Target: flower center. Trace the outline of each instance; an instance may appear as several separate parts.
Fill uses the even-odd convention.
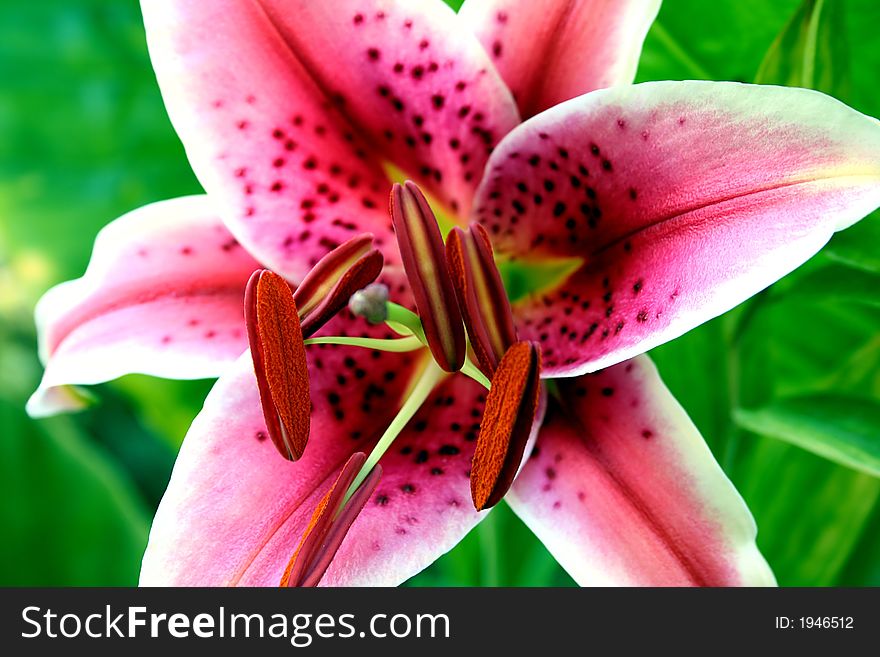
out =
[[[511,308],[495,261],[489,236],[481,225],[474,223],[466,230],[456,227],[449,232],[445,248],[437,222],[423,194],[413,182],[394,185],[391,196],[391,213],[405,271],[415,298],[418,315],[387,300],[386,295],[373,289],[354,298],[349,306],[357,315],[380,317],[401,334],[419,339],[428,347],[434,362],[427,362],[396,417],[386,429],[349,489],[350,497],[448,372],[460,371],[490,389],[471,470],[472,497],[477,510],[491,507],[504,496],[519,469],[537,415],[542,387],[540,383],[540,349],[535,345],[518,341]],[[476,366],[468,355],[468,346],[476,359]]]
[[[436,219],[424,195],[414,183],[394,184],[391,195],[391,214],[405,273],[412,290],[417,313],[388,300],[388,289],[380,284],[369,285],[378,275],[383,261],[368,234],[349,241],[323,258],[292,294],[282,278],[270,272],[256,272],[248,286],[246,310],[252,352],[266,424],[274,442],[284,457],[294,461],[302,455],[308,435],[310,406],[305,345],[318,343],[355,346],[386,351],[425,350],[419,371],[399,411],[368,454],[353,456],[319,505],[281,583],[285,585],[310,585],[319,581],[358,512],[375,487],[381,474],[380,459],[433,392],[449,375],[469,376],[489,390],[471,469],[471,493],[476,510],[489,509],[505,495],[522,464],[528,443],[535,437],[544,391],[540,378],[541,356],[538,345],[518,341],[510,303],[494,258],[489,236],[481,225],[474,223],[468,229],[452,228],[445,245]],[[402,337],[392,339],[335,336],[309,337],[345,306],[374,324],[384,323]]]

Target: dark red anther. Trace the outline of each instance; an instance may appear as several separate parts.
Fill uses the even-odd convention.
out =
[[[300,313],[303,335],[306,339],[316,332],[346,306],[352,294],[373,282],[380,275],[384,260],[382,254],[373,247],[373,236],[369,234],[362,234],[347,241],[324,256],[305,277],[293,294]]]
[[[447,240],[446,254],[455,290],[473,348],[480,368],[487,376],[491,377],[505,353],[518,340],[511,309],[500,274],[495,264],[489,235],[480,224],[473,223],[467,231],[454,227]]]
[[[471,469],[471,491],[475,509],[480,510],[492,507],[504,496],[511,485],[523,460],[525,448],[531,434],[538,411],[541,386],[540,378],[541,362],[540,348],[529,342],[516,342],[503,356],[493,377],[487,398]]]
[[[264,416],[270,437],[281,455],[290,460],[297,460],[302,455],[308,439],[310,426],[310,400],[307,362],[299,316],[290,288],[282,277],[268,270],[258,270],[250,277],[245,294],[245,313],[249,342]]]
[[[359,451],[349,458],[333,485],[319,503],[282,577],[280,585],[307,587],[317,586],[333,559],[348,531],[379,482],[382,469],[377,463],[346,503],[345,495],[366,460],[365,454]]]
[[[429,347],[435,360],[442,369],[452,372],[461,369],[466,355],[466,343],[461,314],[447,266],[443,241],[436,219],[421,191],[413,182],[408,181],[402,185],[394,184],[391,195],[391,214],[405,270],[410,283]]]

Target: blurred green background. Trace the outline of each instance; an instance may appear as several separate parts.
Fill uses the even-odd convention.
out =
[[[94,389],[102,403],[81,414],[32,422],[22,408],[40,375],[31,315],[35,301],[49,286],[83,273],[96,232],[114,217],[146,203],[200,190],[165,114],[147,55],[136,0],[42,0],[26,3],[1,0],[0,11],[0,453],[0,585],[134,585],[152,514],[169,476],[177,448],[212,382],[170,382],[135,375]],[[838,237],[810,263],[738,309],[651,353],[670,387],[689,412],[758,519],[760,546],[783,585],[880,585],[880,219],[876,215]],[[880,4],[875,0],[666,0],[646,43],[637,79],[706,79],[752,81],[818,88],[873,116],[880,116]],[[411,581],[412,585],[569,585],[571,580],[507,508],[499,508],[456,549]]]

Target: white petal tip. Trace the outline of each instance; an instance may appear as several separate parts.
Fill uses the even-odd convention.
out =
[[[62,413],[81,411],[97,402],[96,397],[82,388],[71,385],[61,385],[63,386],[40,387],[32,394],[27,403],[25,409],[29,416],[34,419],[40,419]]]

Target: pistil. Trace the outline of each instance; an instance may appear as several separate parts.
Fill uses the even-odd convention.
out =
[[[390,446],[434,390],[446,374],[432,359],[426,359],[423,370],[399,411],[380,438],[351,485],[347,494],[347,499],[353,497],[361,483],[366,480],[372,470]]]

